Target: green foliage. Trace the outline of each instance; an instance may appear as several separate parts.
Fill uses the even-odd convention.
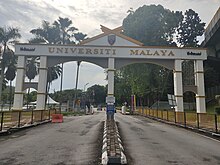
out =
[[[59,34],[58,32],[61,41],[63,45],[64,44],[68,44],[72,43],[76,44],[75,43],[80,41],[84,39],[85,39],[86,35],[78,32],[79,33],[76,33],[74,32],[79,30],[76,27],[72,26],[72,20],[68,19],[70,18],[65,18],[59,17],[59,18],[56,22],[55,20],[53,24],[58,30],[59,28]]]
[[[218,115],[220,115],[220,106],[216,106],[215,109],[215,113]]]
[[[173,40],[173,36],[175,32],[183,18],[182,13],[178,11],[174,12],[164,8],[163,6],[159,5],[152,5],[148,6],[144,5],[136,10],[135,12],[129,12],[129,15],[124,19],[123,24],[124,31],[125,35],[129,36],[135,39],[140,41],[146,45],[175,45],[175,42]]]
[[[30,39],[29,43],[45,43],[56,44],[60,42],[60,38],[59,33],[60,30],[56,26],[50,25],[50,23],[44,20],[42,22],[42,27],[34,29],[33,29],[29,32],[31,33],[36,36],[35,37],[35,38]]]
[[[16,69],[15,65],[11,64],[10,64],[7,69],[5,74],[5,78],[10,81],[13,81],[16,75]]]
[[[81,102],[84,98],[86,102],[91,102],[89,103],[97,105],[101,104],[105,104],[105,101],[107,90],[105,86],[98,85],[94,85],[90,87],[89,87],[86,92],[84,92],[81,90],[77,90],[77,98],[81,100]],[[49,95],[55,100],[61,100],[62,102],[73,101],[74,99],[75,94],[75,90],[74,89],[70,89],[68,90],[63,90],[62,92],[58,91],[59,92],[55,92],[52,94]]]
[[[94,103],[96,105],[101,104],[105,104],[105,102],[107,90],[105,86],[98,85],[94,85],[90,87],[87,90],[87,97],[89,98],[90,102]]]
[[[33,92],[28,92],[30,93],[25,94],[24,99],[25,99],[27,103],[33,102],[37,100],[37,91],[31,91]]]
[[[142,105],[144,104],[149,106],[153,104],[154,101],[158,99],[159,95],[161,97],[165,93],[167,89],[165,88],[167,85],[169,74],[170,73],[167,69],[163,68],[160,67],[153,64],[133,64],[125,67],[117,71],[115,78],[115,95],[118,103],[121,104],[125,102],[130,103],[130,95],[135,94],[139,100],[140,104]]]
[[[198,36],[202,36],[204,32],[205,23],[202,23],[200,18],[198,14],[194,11],[191,9],[190,9],[185,12],[184,20],[181,23],[179,28],[178,29],[178,33],[179,35],[177,39],[178,39],[178,42],[182,45],[180,46],[189,47],[198,47],[198,42],[199,42],[197,38]]]
[[[218,86],[219,84],[219,72],[217,72],[214,68],[207,65],[205,65],[204,74],[205,83],[205,87],[206,89],[211,87]]]
[[[35,77],[38,73],[37,64],[36,59],[37,61],[38,57],[34,57],[30,59],[29,59],[26,66],[26,75],[31,83],[31,80],[35,78]]]
[[[80,32],[78,32],[78,29],[74,27],[72,22],[73,21],[68,18],[64,18],[60,17],[51,24],[47,21],[43,20],[40,28],[33,29],[29,32],[32,33],[35,37],[29,40],[30,43],[40,43],[59,44],[74,44],[83,40],[87,35]],[[62,75],[63,69],[60,65],[56,65],[48,68],[47,79],[47,91],[49,91],[51,83],[55,80],[59,78],[58,77]],[[28,76],[34,75],[35,67],[32,65],[33,66],[30,71],[32,73]]]
[[[51,98],[55,99],[53,100],[58,100],[62,102],[66,102],[70,100],[71,101],[73,101],[75,93],[75,90],[73,89],[67,89],[69,90],[64,90],[61,92],[62,91],[55,92],[52,94],[50,94]],[[81,97],[82,93],[82,90],[77,90],[77,93],[78,97]]]
[[[124,34],[130,37],[142,42],[144,45],[149,46],[153,45],[154,46],[176,46],[179,44],[182,46],[197,46],[197,36],[200,36],[204,31],[204,25],[199,18],[198,14],[191,9],[186,12],[184,17],[181,12],[177,11],[171,11],[167,9],[160,5],[150,5],[148,6],[144,5],[135,11],[131,8],[128,12],[128,16],[123,21]],[[127,100],[130,100],[130,95],[135,94],[137,98],[138,105],[145,105],[150,106],[159,99],[167,99],[167,93],[173,93],[173,74],[168,70],[163,67],[150,64],[132,64],[121,69],[117,72],[115,80],[115,87],[116,99],[122,103]],[[185,63],[183,67],[188,68],[189,63]],[[178,31],[178,39],[174,38],[177,34]],[[178,41],[179,43],[173,42]]]
[[[0,68],[1,66],[0,85],[0,102],[2,101],[2,97],[1,99],[2,93],[2,89],[4,85],[5,80],[4,77],[5,79],[4,73],[5,75],[5,69],[8,68],[7,74],[7,78],[12,80],[13,78],[14,80],[15,71],[16,71],[14,66],[12,66],[16,64],[16,59],[13,52],[8,46],[9,44],[13,44],[17,38],[20,38],[21,36],[19,32],[18,28],[8,27],[0,27],[0,42],[3,46],[3,50],[1,56],[1,63]],[[13,75],[9,75],[10,72]]]
[[[61,74],[62,73],[62,69],[61,66],[57,65],[53,66],[55,67],[48,67],[48,71],[47,78],[48,83],[52,83],[52,81],[57,80],[55,79],[59,79],[58,78]]]

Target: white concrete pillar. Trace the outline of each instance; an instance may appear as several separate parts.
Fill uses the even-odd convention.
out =
[[[108,71],[107,69],[108,77],[108,96],[114,96],[114,74],[115,70],[114,65],[115,61],[114,58],[109,58],[108,61]]]
[[[23,88],[25,73],[25,57],[23,56],[18,56],[17,68],[17,72],[16,81],[14,97],[14,101],[13,105],[12,110],[22,110],[23,104],[23,97],[24,93]]]
[[[182,72],[182,60],[175,60],[174,69],[174,94],[176,99],[176,103],[177,105],[175,107],[175,111],[178,112],[184,112],[183,101],[183,93]]]
[[[108,91],[106,99],[107,106],[106,108],[107,120],[114,120],[114,116],[115,110],[114,105],[115,101],[114,92],[114,75],[115,69],[114,67],[115,63],[115,59],[113,58],[109,58],[108,61],[108,71],[107,69],[108,77]]]
[[[45,56],[41,56],[40,59],[39,77],[38,85],[37,100],[36,110],[43,110],[45,107],[46,92],[47,76],[47,57]]]
[[[195,69],[196,73],[195,71],[196,76],[195,76],[197,88],[196,101],[196,105],[197,113],[206,113],[206,108],[205,97],[204,80],[204,73],[203,64],[203,60],[196,60],[195,63]]]

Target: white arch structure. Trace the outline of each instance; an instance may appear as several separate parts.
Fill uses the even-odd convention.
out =
[[[23,105],[23,98],[25,83],[24,84],[25,66],[25,61],[26,57],[35,56],[40,56],[39,80],[35,86],[37,86],[37,104],[36,109],[39,110],[44,109],[45,105],[46,89],[47,67],[63,62],[72,61],[85,61],[93,63],[107,69],[108,79],[108,84],[107,103],[114,103],[114,73],[116,69],[132,63],[152,63],[161,65],[173,71],[174,77],[174,96],[175,94],[177,104],[175,108],[176,112],[183,112],[183,96],[182,73],[182,60],[193,60],[195,68],[195,84],[192,88],[196,89],[196,97],[197,113],[206,113],[204,83],[204,76],[203,61],[207,59],[206,49],[200,48],[188,48],[166,47],[152,47],[142,46],[143,44],[122,34],[122,28],[120,27],[112,30],[107,28],[108,27],[100,26],[103,33],[92,38],[85,40],[79,45],[59,45],[37,44],[16,44],[15,49],[15,55],[18,56],[17,73],[14,99],[13,110],[21,110]]]

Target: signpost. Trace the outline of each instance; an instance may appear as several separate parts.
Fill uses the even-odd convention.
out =
[[[113,96],[109,96],[107,97],[106,98],[106,104],[107,102],[106,110],[107,116],[107,120],[114,120],[115,107],[114,102],[115,104],[115,97]]]
[[[174,118],[176,124],[176,116],[175,107],[177,104],[176,103],[176,99],[174,95],[168,94],[167,93],[169,105],[171,106],[171,108],[174,112]]]

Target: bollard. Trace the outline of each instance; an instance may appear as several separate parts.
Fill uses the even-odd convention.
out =
[[[186,129],[186,112],[184,110],[184,126]]]
[[[197,124],[197,125],[198,130],[200,126],[199,125],[199,113],[196,114]]]
[[[3,127],[3,122],[4,112],[0,112],[2,113],[1,116],[1,124],[0,131],[2,131]]]
[[[215,114],[215,132],[218,133],[218,126],[217,123],[218,125],[217,118],[217,114]]]
[[[34,110],[32,108],[31,119],[31,124],[33,124],[33,122]]]
[[[21,114],[21,111],[19,111],[19,112],[18,116],[19,114],[18,119],[18,127],[20,127]]]

